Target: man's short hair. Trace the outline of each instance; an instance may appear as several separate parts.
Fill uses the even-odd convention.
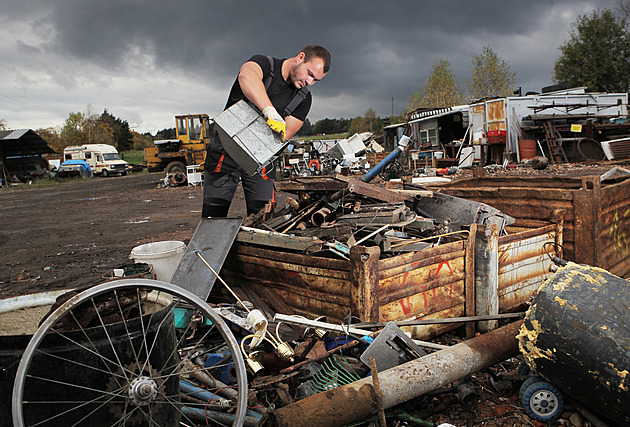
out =
[[[321,46],[312,44],[308,45],[301,50],[305,55],[304,62],[307,62],[313,58],[318,58],[322,59],[324,63],[324,67],[323,69],[324,73],[327,73],[330,67],[331,63],[331,56],[328,50]]]

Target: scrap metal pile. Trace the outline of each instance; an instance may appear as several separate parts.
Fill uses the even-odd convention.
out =
[[[350,247],[355,245],[380,246],[382,257],[392,256],[403,252],[418,251],[448,241],[465,238],[465,229],[471,224],[497,224],[500,230],[514,222],[512,218],[487,205],[429,191],[420,186],[406,184],[405,188],[393,190],[378,187],[346,176],[337,175],[333,178],[303,177],[276,183],[282,191],[296,194],[295,198],[289,197],[285,206],[273,211],[270,205],[257,214],[246,218],[236,240],[241,243],[280,248],[318,256],[334,256],[347,259]]]

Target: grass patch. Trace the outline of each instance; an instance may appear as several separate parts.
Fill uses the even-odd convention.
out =
[[[345,139],[349,136],[348,135],[347,133],[339,133],[341,134],[318,135],[299,138],[301,140],[307,141],[322,140],[336,140]]]
[[[144,151],[142,150],[129,150],[131,151],[127,151],[121,152],[121,157],[130,164],[142,164],[144,161]]]

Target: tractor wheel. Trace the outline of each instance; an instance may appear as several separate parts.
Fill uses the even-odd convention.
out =
[[[179,172],[185,173],[186,171],[186,167],[184,163],[179,161],[171,161],[166,167],[165,171],[167,175]]]

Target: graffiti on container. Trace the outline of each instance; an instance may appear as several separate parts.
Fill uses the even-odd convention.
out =
[[[609,229],[609,234],[613,243],[613,247],[625,257],[630,253],[630,244],[628,241],[624,225],[630,216],[630,209],[626,209],[621,214],[621,209],[617,209],[614,215],[614,219]]]

